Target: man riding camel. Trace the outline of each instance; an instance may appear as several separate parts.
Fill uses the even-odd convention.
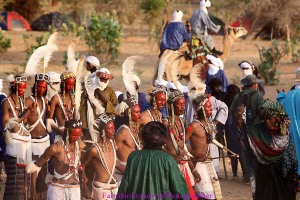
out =
[[[196,10],[190,20],[190,21],[192,28],[192,33],[193,37],[192,39],[192,43],[196,43],[194,41],[198,40],[197,39],[206,44],[206,45],[212,53],[217,55],[219,56],[223,54],[222,52],[216,50],[215,48],[215,44],[213,38],[209,35],[208,34],[208,29],[216,33],[220,32],[221,26],[219,25],[215,25],[211,20],[208,14],[208,8],[212,6],[210,0],[201,0],[200,3],[200,9]]]
[[[172,20],[165,28],[162,36],[162,40],[160,46],[160,56],[163,54],[164,50],[169,49],[174,50],[174,51],[179,49],[182,45],[184,41],[189,42],[191,41],[191,29],[188,30],[182,22],[183,13],[179,10],[177,10],[173,12],[173,15]]]

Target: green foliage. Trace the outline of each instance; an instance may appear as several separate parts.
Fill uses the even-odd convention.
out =
[[[63,23],[62,25],[63,31],[62,35],[66,37],[80,37],[84,35],[85,31],[85,26],[83,25],[79,25],[74,22],[70,22],[69,27],[67,24]]]
[[[3,31],[0,27],[0,52],[6,52],[7,50],[7,49],[11,47],[11,40],[10,38],[6,38],[4,35],[5,31]]]
[[[90,20],[90,25],[85,36],[86,43],[89,47],[93,54],[99,55],[103,60],[108,61],[116,59],[119,53],[119,48],[122,35],[122,29],[121,25],[118,21],[118,18],[115,12],[110,13],[106,13],[103,15],[99,15],[96,13],[92,13]]]
[[[25,67],[27,62],[32,54],[37,48],[46,44],[51,34],[51,32],[44,32],[42,35],[34,38],[34,43],[30,41],[33,39],[33,35],[31,34],[23,34],[23,38],[26,48],[25,53],[26,51],[26,57],[25,61],[23,65]]]
[[[262,49],[258,49],[260,56],[261,62],[258,67],[258,69],[260,73],[264,78],[266,86],[267,85],[274,85],[279,83],[279,80],[280,74],[277,70],[277,67],[280,60],[286,53],[287,55],[288,49],[286,43],[285,44],[281,44],[278,40],[272,40],[271,42],[271,46],[270,48],[262,47]]]
[[[164,0],[142,0],[141,4],[141,8],[143,11],[145,15],[144,20],[148,25],[150,30],[150,39],[152,42],[155,41],[159,41],[160,37],[161,37],[160,33],[161,33],[163,28],[161,24],[162,24],[161,21],[163,14],[163,12],[167,5],[167,2]]]
[[[296,29],[296,33],[292,38],[290,42],[291,42],[290,47],[291,47],[290,51],[291,49],[292,62],[299,62],[300,56],[299,42],[300,38],[299,36],[300,32],[300,24],[299,24]]]

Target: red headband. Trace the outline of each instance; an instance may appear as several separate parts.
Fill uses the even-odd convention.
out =
[[[101,72],[96,72],[96,76],[100,77],[100,78],[112,80],[114,77],[112,74],[109,74]]]

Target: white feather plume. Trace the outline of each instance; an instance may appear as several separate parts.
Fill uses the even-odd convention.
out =
[[[51,58],[53,52],[56,51],[57,51],[57,47],[56,42],[57,33],[55,31],[49,38],[47,44],[36,49],[30,57],[27,63],[25,70],[25,75],[28,76],[33,76],[40,72],[38,70],[39,66],[41,66],[42,64],[42,58],[44,62],[43,65],[44,69],[43,72],[44,74],[45,72],[45,70]]]
[[[81,84],[82,76],[82,72],[86,57],[84,56],[82,56],[79,61],[77,68],[76,78],[75,93],[75,108],[78,113],[79,109],[81,97],[82,83]]]
[[[135,81],[139,86],[140,84],[140,80],[135,71],[136,63],[141,60],[142,60],[142,57],[138,56],[129,56],[124,62],[122,66],[122,71],[123,79],[125,86],[126,90],[132,95],[135,95],[136,93],[136,88],[134,82]]]
[[[7,76],[7,80],[9,83],[13,81],[14,80],[14,76],[15,75],[11,74]]]
[[[47,67],[50,60],[52,56],[52,54],[53,52],[58,50],[58,48],[56,44],[57,36],[57,32],[54,32],[49,38],[47,42],[47,45],[46,45],[49,50],[46,53],[44,57],[44,64],[43,62],[44,73],[45,75],[45,70]]]
[[[205,93],[206,88],[206,84],[201,80],[201,70],[202,72],[201,68],[205,66],[201,63],[199,63],[192,67],[190,74],[190,80],[193,86],[194,87],[195,87],[197,91],[198,91],[202,94]]]
[[[105,112],[105,110],[100,103],[99,100],[96,99],[94,95],[94,91],[96,90],[91,89],[91,88],[90,84],[88,80],[88,76],[86,76],[85,79],[85,86],[88,96],[88,97],[90,101],[96,108],[97,110],[98,108],[99,113],[101,113]]]
[[[66,71],[72,72],[76,74],[77,70],[78,62],[80,62],[76,60],[75,55],[75,49],[76,41],[74,40],[73,39],[68,47],[67,54],[68,59],[67,62],[67,68],[68,70]]]
[[[0,94],[2,92],[3,86],[3,81],[4,80],[0,79]]]

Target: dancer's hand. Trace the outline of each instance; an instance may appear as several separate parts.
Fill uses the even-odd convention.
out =
[[[199,183],[201,181],[201,177],[197,170],[194,169],[192,172],[192,173],[194,177],[195,183]]]
[[[86,184],[85,182],[83,185],[83,196],[87,199],[91,199],[91,193]]]

